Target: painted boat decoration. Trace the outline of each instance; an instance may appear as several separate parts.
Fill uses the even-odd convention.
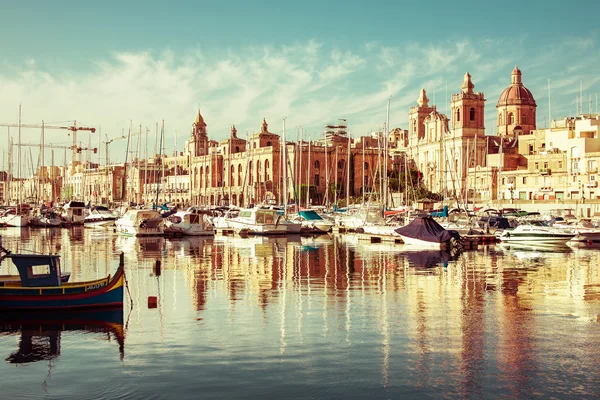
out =
[[[1,248],[6,253],[2,258],[10,258],[18,270],[21,279],[17,281],[8,281],[0,282],[0,312],[11,310],[52,310],[123,307],[124,283],[124,253],[120,254],[120,263],[115,275],[96,280],[80,282],[63,282],[60,266],[60,254],[13,254]]]

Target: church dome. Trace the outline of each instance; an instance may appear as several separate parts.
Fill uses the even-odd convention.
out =
[[[524,86],[521,80],[522,73],[516,66],[511,73],[511,84],[503,91],[498,100],[497,107],[513,105],[529,105],[536,106],[535,100],[531,91]]]

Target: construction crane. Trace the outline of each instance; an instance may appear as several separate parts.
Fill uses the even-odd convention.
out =
[[[0,127],[26,128],[51,129],[58,129],[67,130],[71,131],[73,139],[73,145],[69,147],[72,151],[72,162],[75,162],[76,158],[76,154],[80,153],[82,149],[77,146],[77,131],[88,131],[92,133],[96,133],[96,128],[91,127],[87,127],[77,126],[76,121],[73,121],[73,125],[65,126],[55,126],[43,124],[0,124]]]

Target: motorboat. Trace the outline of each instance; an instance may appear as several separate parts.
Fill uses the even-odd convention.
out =
[[[57,214],[52,211],[46,210],[38,214],[30,217],[29,226],[34,227],[62,227],[63,221]]]
[[[516,242],[520,242],[554,244],[563,244],[571,240],[576,236],[576,232],[568,229],[555,228],[550,226],[544,221],[532,221],[525,224],[521,224],[511,230],[505,230],[497,237],[503,242],[511,243]]]
[[[273,209],[255,208],[242,208],[236,216],[229,214],[224,217],[224,222],[226,222],[229,229],[233,229],[236,233],[240,233],[244,232],[250,234],[264,235],[283,234],[287,234],[288,230],[287,225],[283,223],[283,216]]]
[[[456,231],[444,229],[439,223],[429,216],[416,218],[407,225],[394,230],[401,236],[403,242],[407,245],[428,248],[432,248],[444,250],[454,247],[460,246],[460,235]]]
[[[132,236],[141,236],[164,235],[164,222],[163,218],[159,212],[155,210],[137,209],[130,209],[123,216],[115,221],[116,230],[120,233]]]
[[[24,204],[7,208],[0,211],[0,225],[11,227],[25,227],[29,225],[31,211],[31,207],[27,204]]]
[[[208,210],[200,209],[199,207],[193,206],[183,211],[179,211],[165,219],[165,234],[192,236],[213,236],[215,233],[215,227],[211,219],[212,213]]]
[[[300,221],[301,225],[301,233],[326,233],[331,232],[334,225],[332,221],[322,218],[315,210],[299,210],[298,213],[292,216],[292,219],[296,221]]]
[[[99,227],[114,226],[115,221],[118,217],[117,214],[104,206],[98,205],[91,208],[89,212],[84,219],[84,226],[89,227]]]
[[[83,225],[85,217],[85,210],[86,206],[84,202],[80,201],[71,201],[64,204],[63,209],[61,216],[63,220],[63,224],[72,225]]]

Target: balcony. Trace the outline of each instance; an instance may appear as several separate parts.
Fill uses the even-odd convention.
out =
[[[590,188],[597,187],[598,185],[598,181],[589,181],[586,183],[586,187]]]
[[[549,168],[542,168],[540,169],[539,170],[540,174],[543,175],[551,175],[551,169]]]
[[[539,191],[542,192],[551,192],[553,191],[552,187],[540,187]]]

